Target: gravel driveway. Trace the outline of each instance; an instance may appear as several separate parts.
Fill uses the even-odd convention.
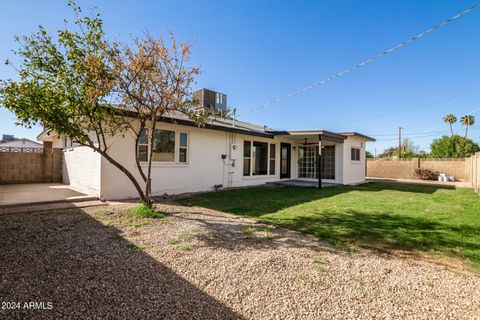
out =
[[[0,299],[4,307],[0,312],[0,319],[59,319],[63,318],[114,319],[391,319],[480,319],[480,278],[476,275],[451,271],[441,266],[360,249],[347,251],[334,248],[306,235],[262,225],[246,219],[201,208],[189,208],[164,204],[159,209],[172,214],[163,219],[139,219],[126,216],[126,207],[121,205],[24,214],[1,215],[0,228]],[[44,302],[47,308],[43,310],[37,308],[5,310],[6,302]]]

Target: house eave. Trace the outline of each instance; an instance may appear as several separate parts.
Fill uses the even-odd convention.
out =
[[[339,134],[341,134],[347,136],[353,136],[362,139],[366,141],[374,142],[377,140],[373,138],[359,133],[357,132],[343,132]]]

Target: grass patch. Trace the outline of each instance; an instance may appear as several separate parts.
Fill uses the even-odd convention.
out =
[[[182,245],[181,247],[180,245],[180,250],[183,252],[187,252],[191,250],[191,247],[187,245]]]
[[[357,245],[365,245],[385,249],[408,251],[437,257],[460,258],[464,262],[480,270],[480,197],[471,189],[461,188],[457,189],[431,185],[384,183],[368,183],[357,186],[338,186],[321,189],[284,186],[271,186],[223,191],[197,195],[181,200],[181,204],[200,206],[238,215],[251,217],[268,224],[272,224],[315,235],[319,239],[353,251]]]
[[[165,214],[156,211],[155,206],[151,208],[149,207],[144,203],[141,204],[129,210],[130,215],[141,218],[164,218]]]
[[[314,261],[314,262],[317,266],[318,271],[322,273],[326,271],[326,268],[329,263],[329,261],[325,258],[320,257],[316,257]]]
[[[110,209],[102,209],[97,211],[96,210],[95,215],[96,215],[101,217],[111,215],[114,213],[114,210]]]
[[[241,228],[241,232],[242,231],[244,235],[249,236],[253,235],[254,231],[255,233],[255,228],[251,226],[245,226]]]
[[[138,245],[134,243],[130,243],[126,246],[132,249],[138,250],[142,249],[142,246]]]
[[[134,228],[140,228],[151,224],[151,222],[147,221],[142,221],[140,222],[136,223],[132,223],[128,226],[130,226]]]
[[[168,240],[168,244],[172,245],[176,245],[180,243],[181,243],[182,240],[178,238],[174,239],[172,239]]]

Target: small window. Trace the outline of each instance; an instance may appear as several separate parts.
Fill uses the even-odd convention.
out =
[[[269,165],[269,174],[271,175],[275,175],[275,158],[276,152],[275,154],[276,149],[275,144],[270,144]]]
[[[354,161],[360,161],[360,149],[356,148],[351,148],[351,160]]]
[[[138,143],[138,157],[139,161],[146,162],[148,158],[148,142],[147,129],[143,128],[140,134],[140,135]]]
[[[184,164],[188,163],[188,133],[162,129],[155,129],[155,133],[153,139],[153,145],[152,162],[180,163]],[[144,128],[141,132],[139,137],[137,150],[138,154],[138,158],[140,162],[145,162],[149,160],[150,148],[148,129]]]
[[[251,151],[251,142],[249,141],[244,141],[244,150],[243,173],[244,176],[249,176],[250,174],[250,169]]]
[[[155,129],[154,140],[153,161],[162,162],[175,162],[175,131],[166,130],[160,129]]]
[[[182,163],[187,163],[188,155],[188,137],[187,133],[183,132],[180,133],[179,152],[179,162]]]

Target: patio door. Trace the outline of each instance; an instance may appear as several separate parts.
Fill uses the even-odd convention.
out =
[[[287,179],[291,177],[291,145],[287,143],[281,143],[280,148],[280,179]]]
[[[317,168],[318,146],[300,146],[298,149],[298,178],[309,179],[318,179]]]
[[[318,146],[300,146],[298,149],[298,178],[309,179],[318,179],[317,165],[318,157]],[[324,146],[322,149],[322,179],[328,179],[335,180],[335,146]]]

